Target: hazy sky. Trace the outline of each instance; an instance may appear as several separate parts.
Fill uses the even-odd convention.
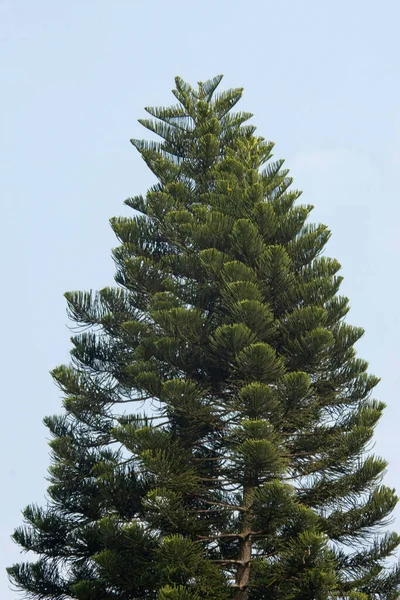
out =
[[[224,72],[223,87],[245,87],[240,109],[253,111],[259,134],[276,142],[275,157],[284,157],[298,188],[304,190],[303,202],[315,204],[312,220],[325,222],[333,232],[327,253],[342,262],[344,279],[342,291],[351,298],[350,323],[364,327],[367,333],[358,346],[360,355],[370,361],[371,372],[383,378],[376,395],[388,405],[376,435],[375,451],[390,460],[386,483],[400,489],[400,470],[398,433],[400,372],[399,277],[399,206],[400,128],[399,37],[400,5],[399,1],[337,0],[247,1],[223,0],[154,0],[150,2],[135,0],[4,0],[0,2],[1,118],[0,172],[2,229],[1,242],[2,388],[0,550],[0,598],[18,598],[10,590],[3,568],[19,559],[19,549],[8,537],[21,521],[20,510],[30,502],[43,503],[48,462],[47,433],[41,418],[60,411],[60,395],[47,372],[67,360],[70,347],[63,291],[75,289],[98,289],[113,284],[113,265],[109,251],[116,242],[107,221],[111,216],[130,213],[122,203],[126,197],[145,192],[153,180],[128,139],[147,135],[137,121],[146,105],[172,104],[173,76],[180,75],[192,84]]]

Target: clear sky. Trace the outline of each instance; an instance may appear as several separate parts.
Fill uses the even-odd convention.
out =
[[[0,50],[2,90],[0,96],[1,142],[0,148],[1,254],[1,363],[2,367],[1,418],[0,598],[18,598],[10,590],[3,568],[19,559],[19,549],[9,539],[14,527],[21,523],[20,511],[27,503],[44,501],[48,461],[47,434],[41,418],[60,411],[61,398],[48,373],[53,367],[68,360],[69,336],[63,291],[75,289],[97,289],[113,283],[113,265],[109,251],[116,242],[107,222],[111,216],[130,213],[121,203],[128,196],[145,192],[153,180],[128,139],[147,135],[137,121],[146,105],[172,104],[173,77],[179,75],[193,84],[224,72],[223,87],[245,87],[241,109],[253,112],[259,134],[276,142],[275,157],[284,157],[298,188],[304,190],[303,201],[314,204],[313,220],[326,223],[333,232],[327,253],[342,262],[344,279],[342,291],[351,298],[350,323],[364,327],[367,333],[358,346],[360,355],[370,361],[371,372],[383,378],[376,395],[388,405],[376,435],[375,451],[390,460],[386,483],[400,489],[399,426],[400,349],[399,294],[399,217],[400,117],[399,40],[400,2],[387,0],[301,0],[202,0],[194,3],[189,0],[67,0],[0,0]],[[400,531],[400,510],[396,527]]]

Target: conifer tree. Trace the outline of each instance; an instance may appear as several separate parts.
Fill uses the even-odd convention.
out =
[[[72,364],[55,368],[53,375],[63,394],[64,414],[44,419],[52,435],[49,498],[47,507],[30,506],[23,511],[25,522],[12,536],[22,549],[37,554],[36,562],[19,563],[9,569],[10,579],[28,597],[38,599],[117,600],[329,600],[393,600],[398,597],[400,570],[386,561],[395,553],[400,537],[383,531],[397,501],[395,492],[381,484],[387,462],[366,452],[384,405],[370,396],[379,379],[367,373],[367,363],[356,356],[354,345],[364,331],[345,322],[349,301],[338,294],[341,281],[338,261],[321,255],[331,233],[325,226],[305,223],[313,206],[296,204],[300,193],[290,188],[292,181],[281,160],[271,161],[273,144],[256,135],[255,127],[247,123],[252,114],[231,111],[242,96],[241,88],[217,93],[220,76],[193,88],[177,77],[174,91],[178,104],[168,108],[146,108],[151,118],[139,121],[162,141],[131,140],[157,180],[145,196],[136,196],[125,201],[133,210],[131,218],[113,218],[111,224],[120,244],[114,251],[117,288],[65,294],[74,326],[82,329],[73,337]]]

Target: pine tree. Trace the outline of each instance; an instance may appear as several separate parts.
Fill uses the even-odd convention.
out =
[[[356,356],[354,345],[364,331],[345,322],[349,300],[339,295],[339,262],[321,255],[331,234],[325,226],[305,224],[313,206],[296,204],[300,193],[289,188],[292,182],[281,160],[271,161],[273,144],[263,140],[247,122],[252,114],[231,111],[242,96],[242,88],[216,93],[221,76],[193,88],[178,77],[173,92],[179,103],[169,108],[146,108],[152,118],[139,121],[162,141],[131,140],[158,181],[146,194],[125,201],[134,211],[132,218],[113,218],[111,224],[121,245],[113,251],[118,286],[95,293],[66,293],[70,316],[80,331],[73,337],[72,364],[54,369],[53,376],[64,394],[64,414],[44,419],[52,435],[49,498],[47,507],[29,506],[24,512],[25,526],[16,530],[13,538],[23,549],[38,554],[38,561],[16,564],[8,570],[13,583],[31,598],[94,600],[258,600],[397,599],[400,570],[387,564],[400,542],[397,534],[381,532],[397,501],[394,491],[381,484],[387,462],[366,453],[384,405],[370,396],[379,379],[367,373],[367,363]]]

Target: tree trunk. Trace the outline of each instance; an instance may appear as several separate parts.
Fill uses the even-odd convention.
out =
[[[239,559],[241,563],[238,567],[236,577],[236,586],[239,588],[236,596],[236,600],[247,600],[249,593],[248,586],[250,574],[250,564],[252,548],[252,542],[250,534],[249,534],[240,541],[240,550]]]
[[[238,589],[235,600],[247,600],[249,595],[249,591],[248,587],[250,575],[252,548],[252,538],[251,534],[252,530],[252,520],[253,516],[252,512],[252,508],[254,492],[254,488],[244,488],[243,499],[243,503],[247,510],[243,522],[242,536],[240,541],[238,558],[241,564],[238,567],[236,575],[236,586]]]

